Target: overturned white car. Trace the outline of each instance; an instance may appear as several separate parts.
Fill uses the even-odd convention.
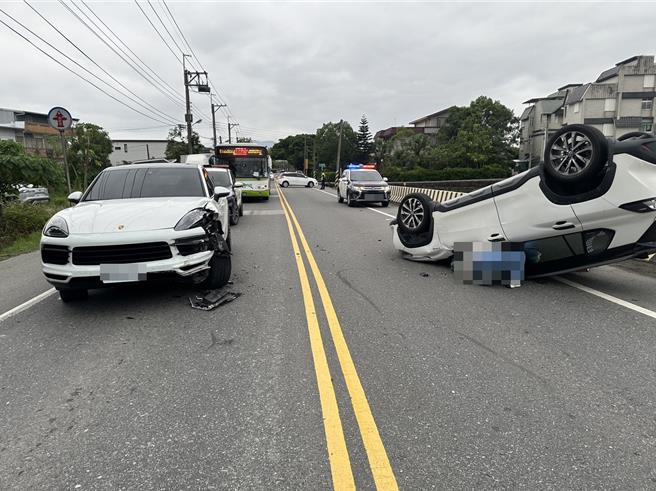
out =
[[[525,252],[526,278],[573,271],[647,255],[656,250],[656,138],[652,134],[633,132],[611,141],[591,126],[569,125],[560,129],[547,142],[543,163],[523,173],[457,198],[441,203],[432,202],[426,194],[414,193],[404,197],[400,204],[396,220],[392,222],[394,246],[408,259],[419,261],[436,261],[451,258],[455,243],[507,241],[519,243]]]
[[[43,272],[47,280],[57,288],[63,301],[86,298],[88,289],[121,283],[148,280],[165,277],[189,277],[212,288],[221,287],[228,282],[231,272],[229,214],[227,199],[230,191],[222,187],[215,187],[206,170],[201,167],[181,164],[136,164],[109,168],[102,171],[84,193],[72,193],[68,198],[77,205],[61,211],[54,215],[44,227],[41,242],[41,253]]]

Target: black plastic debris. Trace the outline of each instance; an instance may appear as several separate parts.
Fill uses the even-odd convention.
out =
[[[238,292],[222,292],[218,290],[211,290],[206,292],[201,296],[197,296],[194,298],[190,297],[189,299],[191,308],[208,311],[225,304],[231,302],[242,295]]]
[[[419,274],[421,275],[419,276],[425,277],[429,277],[430,275],[429,273],[423,272]]]

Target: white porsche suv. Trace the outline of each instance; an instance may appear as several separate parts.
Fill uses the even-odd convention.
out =
[[[229,281],[231,270],[228,189],[215,185],[203,167],[180,164],[137,164],[107,168],[100,173],[84,193],[76,192],[69,196],[70,201],[77,204],[54,215],[44,227],[41,240],[42,269],[46,278],[59,292],[64,302],[86,298],[88,289],[123,283],[170,277],[188,277],[210,288],[219,288]]]

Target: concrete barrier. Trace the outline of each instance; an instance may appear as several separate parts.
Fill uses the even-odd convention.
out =
[[[440,203],[466,194],[461,192],[427,188],[391,185],[391,196],[390,201],[399,203],[402,199],[402,198],[411,193],[420,192],[427,194],[432,200]]]

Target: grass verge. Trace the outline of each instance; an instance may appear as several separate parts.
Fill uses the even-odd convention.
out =
[[[3,247],[0,247],[0,261],[25,253],[34,251],[38,249],[41,235],[41,231],[39,230],[18,238],[14,241]]]

